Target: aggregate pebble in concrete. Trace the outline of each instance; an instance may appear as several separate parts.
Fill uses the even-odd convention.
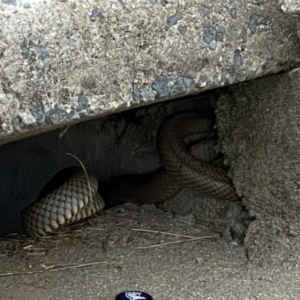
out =
[[[299,1],[295,0],[284,0],[280,3],[282,3],[281,8],[282,6],[282,10],[288,14],[293,15],[291,16],[296,16],[300,14],[300,5]]]
[[[213,1],[205,3],[201,1],[137,1],[131,0],[95,2],[90,0],[75,2],[47,0],[43,1],[23,0],[1,0],[0,8],[0,143],[5,143],[31,135],[129,108],[199,92],[209,89],[247,80],[288,68],[299,61],[299,49],[296,20],[282,10],[281,5],[274,1]]]

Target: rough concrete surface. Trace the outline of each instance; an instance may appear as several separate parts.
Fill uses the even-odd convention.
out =
[[[137,106],[196,93],[209,89],[247,80],[286,69],[299,61],[297,26],[295,19],[283,12],[279,1],[255,1],[251,0],[211,1],[143,0],[75,1],[35,0],[1,0],[0,5],[0,142],[5,143],[31,135],[107,114]]]
[[[147,205],[141,206],[126,205],[102,213],[85,224],[65,231],[59,235],[37,241],[11,236],[12,240],[0,242],[0,282],[1,290],[0,299],[21,300],[25,299],[38,300],[59,300],[63,299],[82,300],[113,300],[117,293],[129,289],[142,290],[152,295],[155,300],[209,299],[214,300],[228,299],[233,300],[251,300],[256,299],[271,300],[300,299],[300,282],[299,267],[286,268],[279,264],[272,266],[262,266],[254,265],[246,259],[243,248],[233,243],[229,244],[219,240],[216,235],[204,228],[190,216],[174,216]],[[151,230],[147,232],[135,230]]]
[[[292,16],[298,16],[300,13],[300,5],[299,1],[295,0],[284,0],[281,2],[282,4],[281,8],[282,6],[283,11]]]
[[[267,263],[271,261],[298,262],[300,250],[300,221],[299,217],[300,203],[300,188],[299,184],[300,160],[299,144],[300,140],[299,126],[300,122],[300,109],[299,100],[300,88],[299,83],[300,73],[298,68],[286,74],[275,75],[230,87],[227,95],[222,94],[218,103],[217,116],[217,124],[221,146],[226,156],[225,160],[231,167],[230,173],[238,193],[243,196],[243,202],[249,212],[256,220],[250,224],[245,241],[245,248],[250,259]]]

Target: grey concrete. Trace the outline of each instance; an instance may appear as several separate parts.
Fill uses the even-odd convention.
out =
[[[299,1],[295,0],[284,0],[280,3],[282,4],[281,7],[284,12],[292,16],[297,17],[300,13],[300,5]]]
[[[230,173],[238,193],[243,196],[243,203],[256,220],[250,224],[245,241],[245,248],[250,259],[266,263],[279,260],[286,262],[293,261],[297,263],[300,257],[300,221],[299,217],[300,203],[299,169],[300,155],[299,149],[300,139],[299,125],[300,121],[300,107],[299,103],[300,87],[300,69],[296,69],[287,74],[275,75],[230,87],[228,95],[222,94],[218,103],[217,114],[217,125],[220,137],[220,144],[226,156],[225,160],[231,167]]]
[[[299,53],[296,21],[282,10],[280,4],[275,1],[254,1],[242,0],[202,2],[204,1],[109,0],[100,3],[88,0],[78,2],[47,0],[1,0],[0,5],[0,142],[5,143],[70,124],[138,106],[173,98],[255,78],[289,68],[299,62]]]

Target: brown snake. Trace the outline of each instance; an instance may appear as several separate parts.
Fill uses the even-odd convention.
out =
[[[100,192],[110,207],[124,202],[155,203],[163,202],[167,200],[183,187],[187,187],[200,192],[204,195],[233,201],[239,199],[234,187],[225,170],[209,163],[215,154],[212,148],[214,140],[205,137],[200,142],[199,155],[202,160],[197,159],[186,145],[185,140],[186,136],[199,132],[208,135],[212,132],[215,120],[205,117],[199,117],[199,113],[187,112],[174,115],[166,119],[160,127],[157,136],[157,148],[163,167],[152,173],[144,175],[125,175],[112,180]],[[26,232],[32,236],[43,236],[54,231],[63,226],[70,225],[89,217],[104,208],[104,201],[97,191],[98,187],[96,179],[91,175],[88,180],[84,172],[78,172],[53,192],[27,208],[23,211],[23,221]]]

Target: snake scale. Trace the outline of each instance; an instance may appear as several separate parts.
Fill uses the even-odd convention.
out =
[[[225,170],[210,163],[215,154],[213,147],[215,140],[208,137],[213,130],[214,120],[208,117],[202,117],[196,112],[185,112],[170,116],[160,126],[157,136],[157,150],[163,166],[155,172],[144,175],[125,175],[114,179],[107,183],[101,191],[101,197],[98,191],[98,184],[95,178],[82,172],[77,172],[59,187],[46,196],[23,211],[22,217],[24,226],[27,233],[32,236],[44,236],[62,227],[76,223],[97,213],[104,208],[103,197],[109,207],[125,202],[148,203],[157,203],[166,201],[184,186],[208,196],[234,201],[239,199],[234,187]],[[201,133],[205,135],[197,144],[199,160],[192,153],[193,147],[186,147],[185,137],[195,133]]]

